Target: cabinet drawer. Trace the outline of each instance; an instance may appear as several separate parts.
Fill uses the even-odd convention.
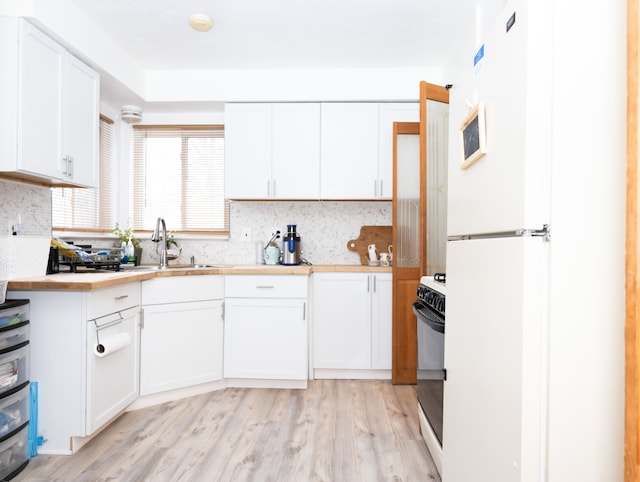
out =
[[[103,316],[135,306],[140,305],[140,283],[128,283],[120,285],[87,292],[87,318],[89,320]]]
[[[218,299],[223,299],[224,295],[224,285],[223,276],[219,275],[197,275],[193,276],[180,276],[156,278],[142,282],[142,305],[175,303],[182,302],[202,301]]]
[[[0,437],[4,437],[11,432],[18,429],[20,426],[29,421],[29,403],[30,387],[27,382],[24,387],[15,393],[4,397],[0,401]]]
[[[0,355],[0,394],[4,393],[17,386],[29,380],[29,345],[25,343],[25,346],[20,347]]]
[[[304,275],[253,275],[247,276],[237,275],[225,276],[225,298],[306,298],[308,293],[308,276]]]
[[[17,433],[0,443],[0,480],[8,480],[17,474],[28,462],[28,424],[24,424],[26,425]]]

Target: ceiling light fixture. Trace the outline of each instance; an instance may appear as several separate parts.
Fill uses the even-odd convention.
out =
[[[189,23],[192,28],[197,31],[206,32],[212,28],[212,21],[208,15],[204,14],[192,14],[189,19]]]

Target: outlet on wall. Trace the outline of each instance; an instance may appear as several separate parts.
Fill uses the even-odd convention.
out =
[[[241,236],[242,240],[248,242],[249,240],[250,242],[252,237],[251,234],[251,228],[249,227],[243,227],[241,230]]]

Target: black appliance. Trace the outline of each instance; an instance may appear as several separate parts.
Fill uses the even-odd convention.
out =
[[[423,277],[417,292],[417,299],[413,304],[413,310],[417,318],[417,336],[418,340],[417,353],[417,383],[416,390],[419,404],[441,448],[442,445],[443,421],[443,391],[446,374],[444,366],[445,305],[445,274],[438,273],[432,277]]]

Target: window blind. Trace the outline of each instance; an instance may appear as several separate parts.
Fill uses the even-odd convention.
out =
[[[158,217],[164,218],[169,230],[177,232],[186,233],[229,234],[229,204],[224,198],[224,131],[222,125],[194,126],[151,126],[137,125],[133,127],[133,152],[134,161],[133,172],[133,228],[138,231],[154,229]]]
[[[113,121],[105,116],[101,115],[99,123],[100,163],[100,183],[98,188],[52,188],[52,228],[57,231],[112,232],[114,221],[112,167],[113,139]]]

